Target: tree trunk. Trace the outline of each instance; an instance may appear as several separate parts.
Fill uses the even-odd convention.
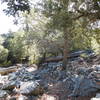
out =
[[[43,54],[42,58],[39,59],[38,67],[39,67],[45,62],[46,56],[46,52],[44,53]]]
[[[64,43],[63,56],[63,66],[62,70],[65,70],[66,68],[66,66],[68,62],[68,57],[69,49],[69,45],[68,34],[69,34],[68,30],[65,30],[64,33]]]

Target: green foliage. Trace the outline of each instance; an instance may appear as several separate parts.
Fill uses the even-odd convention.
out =
[[[0,45],[0,62],[7,60],[8,52],[8,50],[4,48],[4,47]]]
[[[11,15],[16,16],[14,15],[19,14],[19,11],[26,12],[24,11],[28,11],[28,14],[30,12],[30,8],[29,1],[27,0],[1,0],[2,3],[5,3],[5,1],[7,5],[7,9],[4,9],[4,11],[5,11],[7,15]]]
[[[83,25],[82,21],[79,20],[75,22],[73,28],[71,36],[72,39],[70,40],[72,41],[71,44],[71,48],[72,50],[79,49],[86,49],[91,48],[91,44],[92,46],[91,42],[92,38],[91,40],[92,36],[90,29],[86,28],[88,27],[83,27]]]
[[[0,67],[3,67],[11,65],[11,62],[9,61],[7,61],[8,53],[8,49],[4,48],[1,44],[0,47]]]
[[[94,32],[93,36],[96,40],[96,41],[100,46],[100,29],[98,28],[96,29],[94,29],[93,34]]]
[[[43,8],[44,8],[42,12],[47,18],[48,16],[50,20],[48,24],[49,26],[50,24],[50,27],[54,28],[52,29],[57,29],[61,31],[64,31],[64,29],[72,26],[72,12],[71,14],[68,10],[68,6],[67,6],[69,1],[68,1],[64,4],[63,5],[61,1],[56,1],[56,2],[53,0],[44,0],[43,4],[44,2]]]
[[[34,63],[38,63],[40,58],[43,58],[53,56],[63,55],[64,52],[62,51],[66,49],[68,52],[64,54],[65,55],[67,55],[70,50],[81,49],[93,48],[93,46],[99,48],[98,51],[100,50],[100,30],[98,29],[90,29],[89,25],[100,17],[98,13],[99,9],[98,10],[99,7],[97,3],[97,1],[93,0],[85,1],[87,0],[81,0],[77,2],[77,0],[43,0],[43,1],[40,5],[42,6],[37,9],[39,11],[35,13],[35,9],[30,9],[29,1],[27,0],[2,0],[2,1],[7,3],[7,9],[5,10],[7,14],[15,16],[17,14],[19,14],[20,21],[19,23],[21,27],[16,33],[11,32],[3,37],[5,38],[0,37],[0,53],[1,57],[0,60],[4,66],[10,64],[10,62],[13,63],[20,63],[24,60],[26,59],[30,64]],[[83,2],[84,3],[86,4],[86,8],[82,7]],[[96,9],[96,14],[91,12],[91,11],[95,11]],[[24,11],[27,11],[31,13],[29,14],[26,12]],[[24,13],[20,13],[21,10]],[[99,45],[94,45],[97,43]],[[87,3],[90,2],[90,5]],[[36,8],[38,7],[37,5]],[[87,55],[82,55],[85,56]]]
[[[4,41],[4,39],[1,35],[0,37],[0,45],[2,45]]]
[[[0,67],[10,67],[8,66],[12,65],[11,61],[5,61],[1,63],[0,62]]]

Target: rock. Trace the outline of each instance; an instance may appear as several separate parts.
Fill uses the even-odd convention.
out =
[[[59,98],[55,96],[46,94],[44,94],[41,98],[40,100],[59,100]]]
[[[16,80],[17,76],[15,73],[11,73],[10,75],[9,73],[8,79],[9,81],[14,80]]]
[[[28,100],[39,100],[38,97],[39,96],[27,96],[28,98]]]
[[[29,100],[27,96],[24,96],[20,94],[20,95],[11,96],[6,99],[8,100]]]
[[[96,71],[100,71],[100,65],[93,65],[94,70]]]
[[[48,66],[43,67],[37,70],[33,69],[35,68],[34,66],[28,67],[22,66],[24,67],[20,68],[15,72],[13,72],[9,74],[6,76],[0,76],[0,84],[2,88],[0,89],[7,90],[14,90],[9,92],[11,92],[13,96],[18,96],[15,98],[13,99],[13,98],[10,100],[15,100],[17,98],[17,100],[38,100],[36,99],[32,99],[36,97],[37,99],[38,95],[45,93],[50,93],[50,89],[52,84],[52,88],[53,88],[51,92],[58,96],[60,99],[61,100],[67,100],[63,98],[67,98],[69,96],[75,97],[83,97],[87,96],[92,93],[91,92],[96,93],[96,91],[100,90],[100,71],[99,66],[95,66],[95,68],[87,68],[83,66],[84,67],[77,67],[77,63],[74,67],[69,66],[71,65],[70,62],[68,66],[71,67],[70,70],[63,70],[62,72],[61,67],[62,67],[61,64],[63,63],[56,63],[52,62],[54,63],[49,63]],[[43,100],[56,100],[56,98],[55,97],[50,95],[51,94],[47,94],[47,99],[45,95],[44,94]],[[61,84],[56,86],[56,90],[55,88],[55,84],[59,84],[57,83]],[[75,68],[74,69],[74,70],[71,69]],[[80,100],[82,99],[77,99]],[[24,95],[26,96],[23,96]]]
[[[12,90],[17,86],[17,82],[15,81],[11,81],[9,82],[4,85],[3,85],[2,89],[5,90]]]
[[[92,71],[93,73],[93,68],[89,68],[81,67],[79,68],[77,68],[77,73],[78,75],[82,75],[86,76],[90,74]]]
[[[36,64],[33,64],[29,66],[32,67],[36,69],[38,69],[38,66]]]
[[[37,68],[33,67],[29,67],[25,69],[29,72],[33,72],[37,70]]]
[[[34,95],[38,95],[43,93],[43,89],[39,84],[38,82],[28,81],[30,82],[26,82],[22,83],[21,87],[20,88],[20,93],[24,95],[30,95],[30,94]]]
[[[77,70],[79,75],[75,78],[74,79],[74,88],[72,94],[70,96],[78,97],[79,96],[88,96],[88,95],[97,91],[100,90],[100,72],[99,68],[95,67],[96,68],[80,68]]]
[[[17,98],[12,96],[11,98],[7,98],[7,100],[17,100],[15,99]]]
[[[8,75],[2,76],[0,74],[0,84],[3,84],[8,82]]]
[[[10,76],[8,77],[10,81],[15,81],[15,80],[19,82],[21,81],[22,82],[29,81],[34,79],[34,75],[30,72],[27,71],[26,68],[22,68],[17,71],[8,75]]]
[[[100,100],[100,93],[98,93],[97,92],[96,97],[90,99],[93,100]]]
[[[28,65],[22,64],[16,64],[16,66],[22,68],[22,67],[26,67]]]
[[[0,90],[0,98],[6,98],[6,97],[8,94],[6,91],[2,90]]]
[[[81,76],[80,78],[80,76],[78,77],[77,78],[75,82],[74,89],[71,95],[69,95],[74,97],[83,96],[87,96],[91,93],[95,92],[99,89],[98,86],[97,84],[96,86],[96,84],[93,80],[86,77]]]
[[[28,97],[21,95],[20,95],[17,100],[29,100]]]
[[[85,74],[87,70],[86,68],[82,67],[77,69],[77,74],[80,75],[85,75]]]

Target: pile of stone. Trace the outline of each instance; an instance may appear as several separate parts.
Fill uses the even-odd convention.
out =
[[[26,71],[29,69],[22,67],[24,68],[21,68],[15,72],[9,74],[5,76],[0,76],[0,87],[1,85],[0,90],[1,88],[0,93],[0,98],[4,98],[2,97],[6,98],[10,96],[9,95],[13,94],[11,93],[26,95],[34,95],[34,96],[42,94],[44,90],[43,89],[43,88],[39,83],[38,81],[40,80],[35,80],[34,75],[32,72]]]
[[[75,73],[74,71],[73,73],[67,70],[62,71],[61,68],[61,63],[56,64],[56,63],[51,64],[49,65],[44,67],[37,70],[33,70],[35,69],[32,67],[25,67],[19,68],[14,72],[10,73],[6,75],[1,75],[0,78],[0,98],[4,98],[4,100],[12,100],[12,98],[16,98],[13,100],[42,100],[42,99],[36,99],[40,96],[48,94],[48,98],[50,94],[57,95],[58,100],[66,100],[66,98],[77,98],[81,97],[88,96],[92,93],[93,93],[97,94],[100,89],[100,65],[96,65],[92,67],[82,67],[75,69]],[[24,99],[19,99],[19,98],[23,98]],[[43,100],[47,100],[48,99],[44,99]],[[79,100],[81,99],[76,99]],[[89,99],[84,99],[87,100]],[[42,96],[41,98],[43,98]],[[48,100],[50,100],[49,98]]]

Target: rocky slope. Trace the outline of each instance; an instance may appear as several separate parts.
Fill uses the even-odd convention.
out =
[[[26,67],[28,66],[22,65],[21,67],[17,67],[17,70],[13,72],[6,73],[6,75],[1,75],[0,78],[0,100],[96,100],[94,99],[99,100],[100,98],[97,96],[100,90],[100,65],[96,65],[90,66],[86,65],[86,63],[80,64],[77,63],[77,61],[73,61],[75,62],[70,62],[68,66],[69,66],[69,69],[67,70],[62,71],[61,69],[62,67],[61,62],[57,63],[49,63],[48,66],[46,64],[45,66],[38,69],[38,71],[35,65],[31,67],[31,66]],[[96,98],[98,97],[99,99]]]

